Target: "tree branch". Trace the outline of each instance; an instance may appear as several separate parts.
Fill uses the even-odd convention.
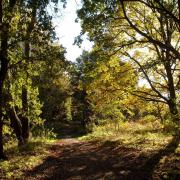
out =
[[[138,33],[147,39],[148,39],[148,41],[161,47],[161,48],[169,50],[175,54],[178,59],[180,59],[180,53],[175,49],[174,48],[172,45],[168,45],[156,39],[153,39],[153,38],[142,31],[135,25],[133,24],[127,15],[126,12],[124,4],[124,0],[119,0],[122,6],[123,13],[125,18],[131,27]]]
[[[145,71],[142,66],[136,59],[131,56],[129,56],[131,55],[126,52],[124,55],[127,56],[135,62],[136,62],[136,65],[137,63],[143,73],[150,86],[152,89],[158,96],[166,101],[168,101],[168,99],[161,94],[153,85],[149,77]]]

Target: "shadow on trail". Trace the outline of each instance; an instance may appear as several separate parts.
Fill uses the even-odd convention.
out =
[[[164,148],[166,149],[162,149],[160,150],[152,156],[151,156],[147,162],[146,161],[145,167],[152,167],[149,170],[149,178],[152,179],[153,179],[153,173],[155,170],[157,164],[158,166],[159,161],[163,158],[162,157],[168,156],[173,153],[174,153],[179,144],[179,138],[175,137],[174,137],[170,143]],[[180,179],[180,174],[171,174],[171,172],[169,172],[169,177],[167,176],[168,179],[175,180],[177,179],[178,180]],[[173,166],[173,165],[174,164],[170,165]],[[180,161],[179,164],[180,166]]]
[[[112,179],[123,180],[143,180],[154,179],[158,180],[163,179],[160,174],[153,178],[153,173],[160,159],[164,156],[168,155],[174,151],[179,144],[173,141],[165,148],[153,154],[146,154],[136,149],[132,148],[127,148],[120,145],[117,147],[117,143],[107,142],[103,143],[95,142],[79,142],[73,139],[68,139],[70,140],[65,140],[56,144],[51,148],[52,156],[45,159],[43,163],[32,170],[26,173],[26,179],[56,179],[61,180],[71,179],[82,180],[93,179],[91,180],[101,179],[114,180]],[[179,179],[178,175],[171,177],[171,180]]]

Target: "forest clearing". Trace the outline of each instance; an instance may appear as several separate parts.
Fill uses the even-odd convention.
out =
[[[56,179],[60,180],[73,179],[132,180],[180,180],[180,147],[179,143],[180,137],[180,0],[0,0],[0,179]]]

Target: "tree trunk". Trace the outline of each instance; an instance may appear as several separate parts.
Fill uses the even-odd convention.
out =
[[[8,8],[9,12],[6,18],[6,22],[3,22],[3,7],[2,0],[0,0],[0,32],[1,38],[0,36],[1,42],[0,48],[1,46],[0,53],[0,91],[0,158],[5,159],[5,157],[3,151],[3,137],[2,133],[3,121],[3,99],[2,101],[3,95],[3,89],[4,83],[6,76],[8,68],[9,61],[8,58],[8,49],[9,31],[10,23],[12,18],[13,12],[16,2],[16,0],[9,0],[8,4]]]
[[[169,96],[170,96],[168,102],[167,101],[169,108],[171,114],[172,122],[175,123],[174,130],[174,135],[176,136],[178,135],[179,137],[179,131],[176,125],[180,126],[178,111],[176,101],[177,101],[176,96],[176,94],[174,85],[173,74],[172,76],[170,61],[166,61],[170,59],[167,58],[165,63],[165,67],[167,75],[168,82]],[[169,54],[169,52],[167,52],[167,57]]]
[[[1,42],[0,59],[0,77],[0,159],[4,159],[5,156],[3,150],[3,118],[3,87],[5,79],[7,72],[8,67],[7,52],[7,48],[8,44],[7,43],[8,38],[7,34],[8,35],[5,29],[5,25],[3,28],[2,19],[2,1],[0,1],[0,16],[1,34]]]
[[[2,91],[3,87],[2,80],[0,82],[0,159],[2,159],[4,154],[3,151],[3,139],[2,130],[3,126],[2,115]],[[0,1],[0,24],[1,34],[2,32],[2,1]],[[1,62],[2,62],[1,58],[0,61]],[[1,79],[1,75],[0,73],[0,77]],[[0,53],[2,53],[1,51]],[[1,69],[0,71],[1,73]]]
[[[18,144],[19,146],[24,144],[24,141],[22,135],[22,128],[21,123],[16,113],[15,107],[10,105],[10,102],[13,102],[13,98],[11,94],[9,93],[11,86],[10,80],[10,76],[8,73],[8,81],[9,79],[8,84],[7,93],[4,93],[4,99],[5,109],[8,117],[9,117],[11,124],[11,125],[18,140]]]
[[[0,159],[6,159],[6,158],[3,151],[3,87],[5,79],[7,72],[7,65],[8,65],[6,61],[4,59],[2,51],[0,53],[1,66],[0,75]]]
[[[29,125],[28,110],[28,97],[27,99],[28,92],[27,94],[27,89],[26,87],[22,87],[22,101],[23,113],[20,118],[21,119],[22,129],[22,135],[25,142],[27,142],[29,138],[29,132],[30,130]]]
[[[91,129],[87,129],[87,125],[93,122],[90,121],[90,117],[91,111],[89,105],[89,104],[86,98],[87,94],[85,88],[82,92],[81,97],[82,95],[82,102],[83,106],[82,115],[82,120],[81,121],[84,128],[89,131],[90,130],[91,132]]]
[[[4,154],[3,151],[3,143],[2,139],[3,135],[2,137],[2,132],[3,124],[1,120],[0,122],[0,160],[2,158]]]
[[[180,0],[178,0],[178,4],[179,16],[179,22],[180,20]],[[180,24],[179,25],[180,27]]]
[[[22,134],[22,127],[19,119],[17,115],[14,107],[12,107],[8,109],[7,112],[8,115],[10,119],[12,127],[13,127],[15,133],[18,140],[18,145],[20,146],[24,144],[24,140]]]
[[[3,133],[2,135],[3,131],[3,127],[2,114],[2,107],[0,104],[0,159],[4,159],[4,155],[3,146]],[[2,97],[1,95],[0,97]]]
[[[169,109],[173,119],[173,123],[174,122],[178,124],[179,122],[178,111],[176,102],[174,100],[170,99],[168,102]]]
[[[165,51],[165,56],[164,65],[167,76],[168,86],[169,96],[169,100],[167,101],[171,115],[172,115],[172,121],[177,124],[178,123],[179,123],[178,111],[177,106],[177,100],[175,87],[174,82],[173,74],[171,68],[172,57],[170,55],[170,51],[168,50]],[[172,22],[170,21],[166,18],[165,20],[166,28],[166,37],[165,35],[164,39],[166,43],[166,44],[170,46],[171,45],[172,33],[171,31],[172,27]]]
[[[174,117],[175,114],[175,117],[178,113],[176,101],[176,96],[173,77],[171,70],[171,66],[169,61],[168,61],[166,62],[165,63],[165,67],[167,75],[168,82],[169,96],[170,96],[169,99],[168,104],[170,112]]]
[[[178,114],[177,106],[174,100],[170,99],[168,103],[168,104],[171,114],[176,115]]]
[[[29,137],[29,133],[30,129],[29,125],[28,110],[28,93],[27,88],[28,87],[24,86],[22,88],[22,101],[23,113],[20,119],[21,119],[22,127],[22,134],[25,141],[26,142],[28,141]],[[37,7],[37,1],[35,0],[33,0],[33,6],[32,10],[31,19],[30,23],[28,25],[25,40],[25,47],[24,52],[27,64],[29,63],[30,51],[30,38],[32,31],[33,31],[36,19]],[[27,77],[28,79],[28,75],[27,73]]]

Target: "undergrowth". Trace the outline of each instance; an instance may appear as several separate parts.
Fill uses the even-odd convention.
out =
[[[165,151],[168,144],[170,144],[173,138],[171,134],[166,132],[161,124],[157,121],[147,122],[142,121],[138,122],[133,122],[105,123],[101,125],[93,127],[93,132],[77,139],[84,141],[93,141],[117,148],[123,146],[133,148],[139,152],[141,156],[148,159],[149,157],[158,152]],[[6,144],[5,149],[7,156],[8,154],[9,160],[7,161],[0,161],[0,179],[20,179],[24,174],[26,172],[32,169],[38,165],[43,163],[43,161],[49,154],[49,148],[55,140],[51,140],[40,138],[38,139],[32,139],[28,144],[24,146],[19,149],[17,146],[17,142]],[[167,155],[163,155],[160,159],[159,164],[160,171],[158,170],[163,176],[164,179],[168,179],[169,177],[179,173],[180,171],[178,167],[180,163],[180,145],[173,150],[173,152]]]
[[[125,122],[113,123],[113,122],[93,127],[93,132],[87,135],[80,138],[78,139],[83,140],[90,140],[111,141],[115,141],[120,144],[124,145],[128,147],[133,147],[138,149],[147,151],[148,150],[156,150],[163,147],[164,146],[169,142],[170,142],[172,138],[171,134],[167,133],[163,130],[163,126],[160,123],[156,122],[150,122],[146,123],[142,122]]]
[[[8,157],[8,160],[6,161],[0,161],[0,179],[19,179],[23,174],[25,172],[29,170],[42,163],[44,158],[49,155],[48,147],[55,141],[53,140],[39,138],[35,138],[37,139],[32,139],[25,145],[19,148],[17,146],[17,142],[9,142],[9,143],[5,145],[5,151]]]
[[[94,126],[92,133],[89,134],[78,139],[85,141],[97,141],[101,143],[105,144],[109,146],[114,146],[115,148],[126,147],[132,148],[137,151],[138,149],[140,156],[146,157],[147,161],[150,157],[156,156],[156,154],[160,157],[156,169],[154,169],[154,174],[159,174],[164,179],[176,179],[176,177],[180,177],[180,143],[178,147],[178,143],[174,146],[172,143],[173,139],[172,135],[164,130],[163,126],[157,121],[151,122],[147,122],[142,121],[138,122],[120,122],[119,124],[115,123],[111,123],[105,124],[98,126]],[[170,145],[172,147],[167,147]]]

